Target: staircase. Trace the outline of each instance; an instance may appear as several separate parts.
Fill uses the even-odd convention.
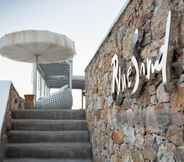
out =
[[[87,123],[85,119],[85,112],[82,110],[21,110],[12,112],[12,129],[8,133],[8,142],[5,146],[5,158],[4,162],[91,162],[91,146],[89,140],[89,136],[88,132]]]

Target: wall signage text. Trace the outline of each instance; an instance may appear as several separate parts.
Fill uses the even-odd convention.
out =
[[[112,59],[112,63],[111,64],[113,69],[112,88],[112,94],[116,93],[117,95],[121,92],[125,92],[126,90],[127,89],[132,87],[131,94],[133,94],[137,92],[140,82],[140,77],[144,76],[147,80],[150,80],[152,74],[161,72],[162,74],[162,79],[163,83],[167,83],[167,58],[169,42],[171,23],[171,12],[170,10],[167,18],[166,29],[166,30],[164,42],[159,51],[159,57],[157,60],[153,62],[152,59],[146,59],[146,62],[143,62],[139,63],[134,55],[131,59],[131,64],[125,72],[123,72],[122,68],[119,64],[118,56],[115,54]],[[135,71],[134,80],[130,79],[131,73],[132,75],[133,70]],[[137,34],[138,30],[137,31],[136,29],[135,34]]]

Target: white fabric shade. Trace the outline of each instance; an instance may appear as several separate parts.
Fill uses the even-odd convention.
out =
[[[38,55],[38,63],[58,63],[68,59],[72,58],[75,53],[75,51],[74,42],[64,35],[51,32],[47,31],[27,30],[28,31],[23,31],[11,33],[4,36],[0,39],[0,53],[4,56],[17,61],[21,61],[25,62],[34,63],[35,61],[35,55]]]

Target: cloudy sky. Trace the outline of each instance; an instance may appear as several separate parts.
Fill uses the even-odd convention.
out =
[[[49,30],[54,32],[61,33],[66,35],[70,38],[75,41],[76,48],[77,54],[74,58],[74,75],[84,75],[84,71],[89,62],[92,58],[99,45],[103,39],[117,15],[118,15],[123,5],[123,0],[0,0],[0,37],[7,33],[24,30],[30,29]],[[31,81],[32,65],[30,64],[12,61],[2,57],[0,57],[0,80],[11,80],[15,86],[18,91],[21,95],[32,92],[32,83]]]

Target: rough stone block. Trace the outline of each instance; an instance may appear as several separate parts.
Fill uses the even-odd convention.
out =
[[[175,145],[170,143],[165,143],[167,144],[162,144],[159,148],[157,155],[158,162],[176,162],[175,159],[175,155],[176,149]]]
[[[158,102],[161,103],[169,102],[170,100],[169,93],[167,92],[166,91],[165,87],[163,83],[161,83],[158,87],[156,92],[157,96]]]
[[[183,112],[184,110],[184,87],[180,86],[178,86],[173,92],[171,95],[171,102],[172,112]]]
[[[184,133],[183,134],[184,130],[183,127],[177,127],[176,125],[172,125],[168,127],[167,136],[168,140],[172,142],[173,143],[178,146],[179,145],[184,145],[184,139],[183,141]]]
[[[153,150],[155,149],[150,146],[145,146],[143,150],[144,159],[147,160],[154,161],[156,158],[156,150]]]

